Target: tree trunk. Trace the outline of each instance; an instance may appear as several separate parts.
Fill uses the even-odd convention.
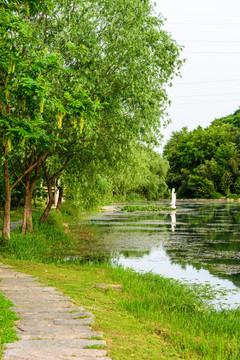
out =
[[[4,179],[5,193],[4,212],[3,226],[2,235],[3,241],[7,243],[9,238],[10,238],[10,219],[11,199],[11,195],[10,182],[10,178],[8,168],[8,160],[5,160],[4,165]]]
[[[25,234],[29,232],[33,232],[32,212],[32,194],[30,191],[26,191],[25,197],[24,210],[23,215],[22,234]]]
[[[26,234],[28,232],[33,232],[32,213],[32,195],[30,183],[31,181],[31,173],[30,173],[26,175],[25,192],[25,197],[24,204],[23,217],[22,230],[22,234]]]
[[[40,223],[45,223],[46,220],[48,216],[52,206],[54,202],[54,199],[52,189],[52,181],[58,177],[65,169],[72,156],[68,156],[64,164],[58,172],[56,173],[51,177],[49,177],[46,167],[45,167],[43,163],[43,168],[45,175],[47,183],[48,193],[48,203],[46,208],[40,220]]]
[[[33,193],[37,180],[41,166],[40,165],[35,168],[35,175],[33,179],[31,177],[31,172],[30,172],[26,175],[25,186],[25,198],[23,215],[22,234],[25,234],[29,232],[33,232],[32,211],[32,201]]]
[[[47,178],[48,197],[48,201],[47,206],[44,212],[41,217],[40,222],[41,223],[45,223],[46,220],[48,216],[54,202],[54,199],[52,189],[52,181]]]
[[[59,193],[58,200],[56,209],[59,211],[60,211],[63,197],[63,187],[61,186],[58,187]]]

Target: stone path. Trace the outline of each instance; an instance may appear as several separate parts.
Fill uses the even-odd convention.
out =
[[[4,354],[3,360],[85,360],[112,360],[106,356],[106,351],[96,347],[103,347],[107,344],[102,339],[102,333],[92,331],[90,326],[93,322],[93,315],[87,312],[82,308],[78,307],[74,307],[70,300],[52,287],[41,284],[36,278],[16,271],[7,266],[0,263],[0,292],[16,306],[11,308],[20,319],[16,323],[16,329],[20,340],[11,344],[7,344]]]

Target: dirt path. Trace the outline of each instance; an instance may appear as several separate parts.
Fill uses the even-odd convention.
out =
[[[36,278],[16,271],[7,266],[0,263],[0,292],[16,306],[11,308],[21,320],[16,321],[16,328],[20,340],[11,344],[7,344],[4,354],[3,360],[85,360],[112,360],[106,356],[106,351],[102,349],[97,349],[106,346],[105,341],[101,340],[102,333],[92,331],[90,326],[93,322],[93,315],[87,312],[82,308],[74,306],[69,299],[53,288],[49,286],[41,284]]]

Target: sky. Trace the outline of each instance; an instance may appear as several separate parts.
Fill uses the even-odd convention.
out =
[[[215,119],[231,114],[237,110],[240,106],[240,0],[155,0],[157,12],[161,13],[165,19],[164,29],[171,34],[178,44],[184,46],[181,57],[187,59],[181,70],[182,78],[174,78],[173,87],[168,89],[168,94],[172,104],[169,113],[172,122],[166,129],[162,129],[165,144],[170,137],[172,131],[177,131],[186,125],[190,131],[199,125],[205,128]]]

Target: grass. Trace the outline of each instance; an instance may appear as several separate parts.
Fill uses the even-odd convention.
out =
[[[13,328],[14,324],[14,321],[18,319],[15,315],[15,313],[9,310],[9,307],[14,306],[11,302],[7,300],[0,293],[0,357],[1,359],[4,344],[13,342],[18,339],[17,338],[16,332]]]
[[[23,209],[21,208],[18,210],[12,210],[10,213],[11,218],[11,222],[14,222],[22,219]],[[4,210],[0,211],[0,227],[2,227],[3,223],[3,211]]]
[[[150,273],[142,274],[105,264],[47,264],[8,260],[7,262],[15,266],[19,270],[36,276],[42,281],[54,286],[73,299],[76,305],[81,306],[95,315],[95,321],[94,330],[102,332],[107,343],[108,354],[114,360],[127,360],[134,358],[141,360],[178,359],[227,359],[236,360],[240,358],[240,310],[224,310],[218,311],[207,307],[197,291],[176,281],[164,278]],[[110,288],[104,289],[93,286],[96,283],[121,284],[124,290],[120,291]]]
[[[99,263],[63,262],[63,256],[66,251],[76,252],[78,248],[77,238],[69,236],[69,228],[62,227],[62,222],[70,218],[53,211],[47,225],[40,226],[35,223],[35,235],[21,236],[17,230],[13,233],[8,247],[3,249],[1,260],[12,265],[21,271],[37,277],[43,282],[53,286],[72,298],[76,305],[81,306],[95,315],[94,330],[102,332],[107,344],[108,355],[114,360],[127,360],[131,359],[146,360],[177,359],[194,359],[236,360],[240,358],[240,309],[218,311],[206,304],[205,298],[215,294],[207,288],[195,286],[190,287],[175,280],[167,279],[151,273],[144,274],[136,273],[130,269],[126,270],[120,267],[115,267],[108,263]],[[94,286],[95,283],[118,284],[122,285],[122,291],[115,290],[110,287],[104,289]],[[86,230],[82,230],[82,237],[94,236]]]
[[[2,246],[1,251],[2,255],[6,257],[10,257],[22,260],[50,262],[63,260],[66,255],[68,256],[75,255],[80,249],[80,244],[68,235],[69,231],[67,226],[69,221],[74,219],[69,209],[66,205],[66,212],[60,212],[55,209],[52,210],[49,216],[47,223],[40,225],[39,220],[43,209],[35,210],[33,216],[34,233],[29,233],[24,236],[21,235],[21,227],[19,227],[12,232],[10,240],[7,245]],[[18,217],[15,213],[15,219]]]

